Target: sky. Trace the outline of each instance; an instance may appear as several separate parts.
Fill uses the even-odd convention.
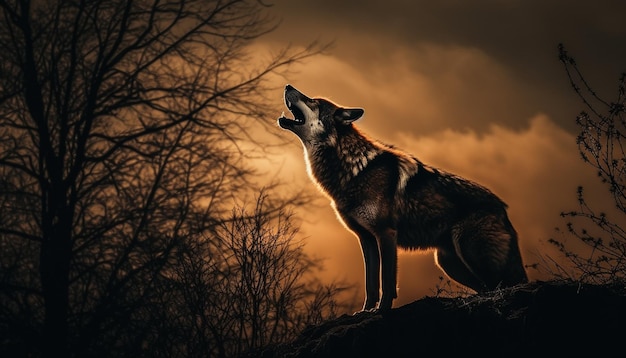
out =
[[[611,100],[617,95],[618,78],[626,69],[626,1],[548,1],[496,0],[463,1],[459,0],[431,1],[390,0],[386,1],[300,1],[274,0],[269,13],[281,22],[277,29],[255,42],[256,49],[269,51],[286,46],[303,47],[314,41],[333,44],[325,53],[296,65],[282,80],[311,97],[325,97],[341,105],[364,108],[366,114],[354,124],[371,136],[408,152],[428,164],[476,181],[489,188],[509,205],[509,216],[518,233],[524,262],[530,265],[559,255],[547,241],[551,238],[565,239],[571,246],[578,243],[556,233],[555,228],[564,228],[566,222],[559,213],[577,209],[576,188],[582,184],[593,203],[601,206],[611,200],[598,182],[593,170],[580,160],[575,140],[577,132],[575,117],[584,107],[571,88],[558,55],[558,44],[563,43],[591,84],[603,98]],[[306,249],[313,255],[324,259],[325,271],[320,275],[326,280],[343,280],[363,288],[363,266],[358,240],[340,224],[323,194],[316,193],[316,204],[300,209],[301,231],[306,239]],[[395,307],[432,294],[442,273],[435,265],[432,252],[401,252],[399,260],[398,298]],[[316,188],[306,176],[301,145],[294,135],[275,128],[278,135],[291,137],[284,149],[269,158],[278,176],[295,186],[315,192]],[[285,109],[281,89],[275,95],[277,118]],[[528,269],[530,279],[544,279],[540,271]]]

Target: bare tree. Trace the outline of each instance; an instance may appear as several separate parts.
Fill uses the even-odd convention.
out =
[[[175,328],[153,327],[148,323],[167,316],[159,307],[167,282],[184,244],[219,225],[231,206],[232,199],[246,187],[252,170],[244,165],[243,155],[236,145],[238,139],[247,137],[250,124],[264,120],[267,109],[263,101],[267,76],[319,51],[315,46],[299,51],[286,49],[264,63],[253,67],[246,45],[274,28],[274,24],[260,1],[228,0],[121,0],[59,1],[0,0],[0,210],[0,280],[1,334],[21,336],[19,346],[38,351],[44,356],[66,356],[70,354],[95,353],[96,341],[113,342],[110,353],[123,346],[139,350],[162,330]]]
[[[186,250],[178,268],[176,281],[180,289],[171,291],[177,296],[170,298],[176,303],[172,316],[184,321],[180,326],[189,328],[183,356],[205,354],[219,356],[240,356],[249,351],[261,349],[269,344],[282,343],[294,338],[305,327],[336,316],[338,311],[346,308],[337,298],[339,294],[351,287],[334,284],[324,285],[315,279],[315,275],[321,267],[319,261],[312,258],[304,252],[302,242],[296,238],[297,229],[292,226],[291,213],[282,210],[275,216],[268,215],[267,196],[261,194],[253,209],[240,208],[234,209],[231,217],[216,228],[215,236],[220,239],[190,241],[194,249]]]
[[[626,92],[626,73],[619,78],[617,96],[611,101],[606,100],[598,95],[580,72],[576,62],[567,52],[561,44],[559,50],[560,59],[564,66],[571,86],[587,109],[579,114],[576,121],[580,131],[577,137],[577,142],[582,160],[586,163],[597,173],[600,184],[607,189],[613,201],[605,207],[592,206],[585,197],[583,187],[578,187],[577,196],[580,207],[576,210],[564,212],[560,215],[568,219],[566,232],[580,241],[588,250],[581,252],[571,249],[561,240],[551,240],[568,259],[573,266],[575,272],[571,273],[568,269],[560,266],[555,271],[558,275],[586,282],[599,283],[622,281],[626,279],[626,193],[626,118],[625,114]],[[612,218],[606,212],[611,207],[618,209]]]

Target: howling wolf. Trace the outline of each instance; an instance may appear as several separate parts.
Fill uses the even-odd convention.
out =
[[[310,98],[287,84],[284,95],[285,104],[294,118],[286,118],[284,112],[278,120],[279,126],[296,134],[304,147],[306,164],[310,177],[331,200],[331,204],[344,225],[359,238],[364,259],[366,296],[363,311],[389,310],[396,295],[397,270],[397,247],[408,249],[436,249],[436,263],[452,279],[478,292],[495,289],[500,286],[510,286],[528,281],[519,250],[516,233],[506,213],[506,204],[489,190],[478,184],[427,165],[412,156],[392,147],[370,139],[352,124],[364,114],[363,109],[341,107],[323,98]],[[382,277],[382,298],[378,295]]]

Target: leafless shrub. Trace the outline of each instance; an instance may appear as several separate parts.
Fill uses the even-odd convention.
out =
[[[556,277],[584,282],[601,284],[626,280],[626,233],[625,229],[626,201],[626,119],[625,115],[626,87],[626,74],[622,74],[618,82],[617,95],[614,100],[608,101],[598,95],[580,72],[576,62],[561,45],[559,49],[560,59],[564,66],[571,86],[587,109],[579,114],[576,121],[580,131],[577,137],[577,142],[581,158],[587,164],[597,173],[600,185],[607,189],[613,201],[602,208],[592,207],[585,196],[583,187],[579,187],[576,193],[579,207],[574,210],[561,212],[561,216],[567,220],[565,230],[557,230],[561,238],[549,240],[566,258],[571,267],[567,267],[553,258],[547,258],[546,263]],[[573,250],[566,240],[567,236],[572,237],[587,249],[582,251]],[[604,211],[612,207],[617,209],[611,217]]]

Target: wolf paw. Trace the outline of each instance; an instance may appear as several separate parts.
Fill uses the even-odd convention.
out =
[[[378,308],[371,308],[369,309],[365,309],[353,313],[353,316],[362,315],[372,315],[380,313],[382,311]]]

